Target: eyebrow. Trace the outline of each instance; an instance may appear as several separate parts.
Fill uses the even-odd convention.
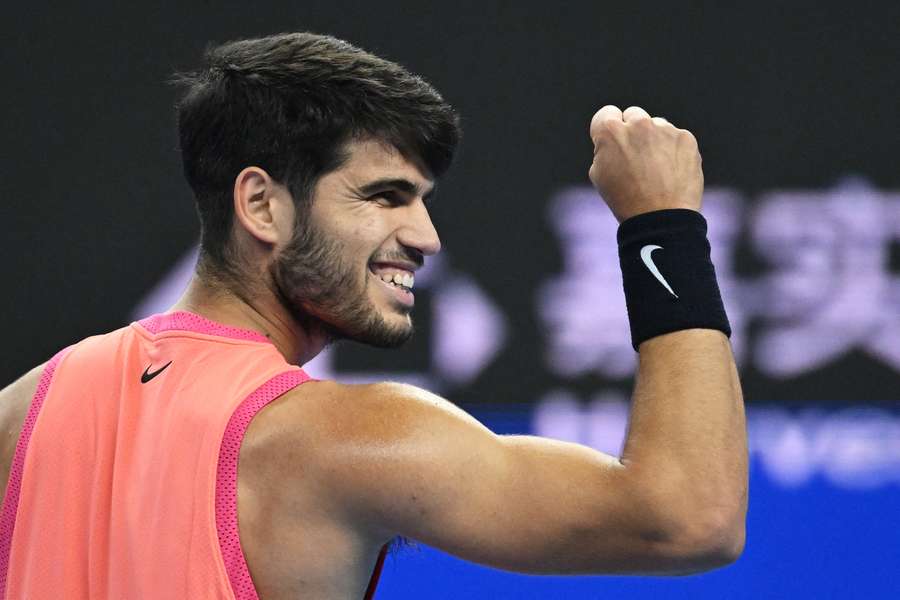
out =
[[[422,195],[424,200],[428,200],[435,194],[436,188],[435,183],[426,193],[422,194],[425,188],[421,189],[411,181],[403,178],[382,178],[366,184],[359,188],[359,192],[363,195],[370,195],[388,189],[395,189],[407,194],[415,196]]]

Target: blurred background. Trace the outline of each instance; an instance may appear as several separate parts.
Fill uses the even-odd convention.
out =
[[[442,183],[432,212],[445,248],[417,281],[417,336],[405,349],[388,353],[340,343],[307,366],[313,375],[351,381],[387,378],[414,382],[447,396],[498,433],[530,433],[583,443],[614,454],[621,450],[634,371],[615,243],[615,222],[586,180],[592,149],[587,130],[592,113],[603,104],[638,105],[696,133],[704,160],[706,214],[747,401],[752,463],[747,550],[736,564],[709,574],[673,579],[621,577],[535,577],[476,566],[422,545],[388,557],[378,598],[896,598],[900,596],[900,133],[896,118],[900,88],[900,6],[896,2],[846,3],[585,3],[506,2],[377,4],[311,1],[124,6],[100,11],[73,4],[19,6],[4,10],[2,54],[2,312],[7,351],[0,367],[3,385],[72,342],[167,308],[181,292],[193,265],[199,230],[189,189],[181,176],[169,75],[196,65],[207,43],[293,30],[333,34],[410,68],[432,82],[462,114],[465,137],[454,167]]]

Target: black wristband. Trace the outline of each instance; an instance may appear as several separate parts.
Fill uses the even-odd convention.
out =
[[[619,226],[617,236],[626,302],[633,346],[636,350],[643,341],[662,334],[685,329],[700,328],[720,330],[730,337],[731,330],[721,297],[710,255],[706,220],[699,212],[687,209],[667,209],[641,214],[626,220]]]

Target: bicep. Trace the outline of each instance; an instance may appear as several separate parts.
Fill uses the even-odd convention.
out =
[[[413,538],[469,561],[509,570],[532,573],[587,573],[642,570],[643,558],[653,555],[655,541],[642,535],[646,525],[635,520],[637,499],[629,493],[623,465],[616,459],[581,445],[530,436],[498,436],[461,409],[429,393],[407,386],[384,385],[375,390],[376,399],[355,417],[368,423],[354,426],[356,442],[339,444],[327,459],[328,479],[335,497],[362,526],[378,527],[385,536],[400,535]]]

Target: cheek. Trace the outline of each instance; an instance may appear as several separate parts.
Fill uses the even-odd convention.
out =
[[[347,233],[346,242],[346,246],[354,255],[367,262],[376,251],[384,244],[387,237],[388,228],[386,224],[374,218],[368,218],[360,222],[357,222],[351,230]]]

